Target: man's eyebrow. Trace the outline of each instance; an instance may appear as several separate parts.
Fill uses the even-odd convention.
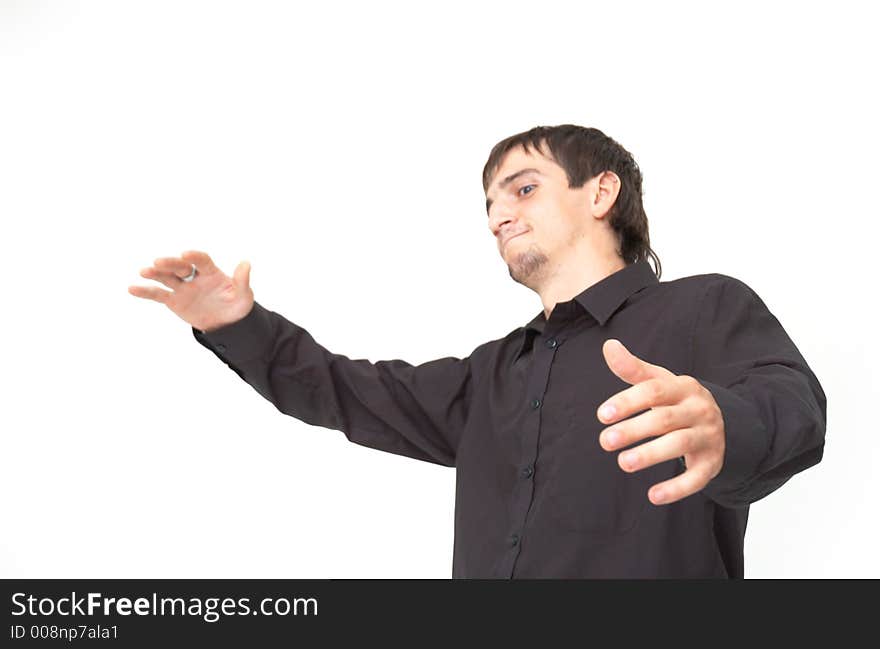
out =
[[[499,189],[502,189],[518,177],[527,173],[534,173],[538,175],[544,175],[542,172],[534,168],[527,168],[516,171],[505,178],[499,183]],[[493,202],[491,199],[487,199],[486,204],[486,211],[488,212],[490,207]]]

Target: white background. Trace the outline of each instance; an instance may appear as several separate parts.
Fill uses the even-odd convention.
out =
[[[825,459],[752,507],[746,539],[746,577],[880,577],[876,494],[878,485],[876,248],[877,48],[867,3],[716,3],[531,2],[405,3],[179,2],[1,2],[0,7],[0,212],[2,224],[4,372],[0,469],[0,577],[450,577],[452,563],[454,470],[356,446],[339,433],[283,416],[193,338],[188,325],[161,305],[127,293],[154,258],[201,248],[229,273],[246,258],[257,301],[303,326],[331,351],[369,360],[398,358],[417,363],[448,355],[461,356],[525,323],[542,308],[538,296],[510,279],[487,225],[480,173],[493,144],[531,126],[572,123],[599,128],[629,149],[642,167],[652,246],[663,261],[663,281],[711,271],[739,277],[759,293],[813,368],[829,398]]]

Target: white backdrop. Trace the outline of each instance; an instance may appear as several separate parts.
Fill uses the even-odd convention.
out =
[[[0,1],[0,212],[2,223],[4,367],[0,473],[0,577],[450,577],[452,562],[454,470],[356,446],[336,431],[307,425],[280,413],[194,339],[188,325],[161,305],[129,295],[129,284],[154,285],[137,274],[156,257],[203,249],[229,274],[240,260],[250,260],[256,300],[307,328],[328,349],[355,358],[425,361],[470,350],[523,324],[542,308],[538,296],[510,279],[488,229],[480,173],[492,144],[533,126],[572,123],[599,128],[631,150],[642,168],[652,244],[663,262],[663,281],[711,271],[737,276],[757,291],[794,340],[829,396],[825,459],[752,507],[746,539],[746,577],[878,577],[878,427],[869,407],[878,400],[876,268],[878,107],[874,69],[879,53],[864,3],[735,3],[722,10],[709,3],[542,2],[392,3]]]

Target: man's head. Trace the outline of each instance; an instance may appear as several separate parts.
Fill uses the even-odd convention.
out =
[[[658,279],[661,273],[660,260],[650,247],[647,218],[642,203],[642,175],[631,154],[599,130],[573,125],[561,125],[553,127],[537,127],[507,138],[494,146],[483,171],[483,186],[486,194],[489,226],[513,279],[536,290],[550,277],[572,264],[589,263],[595,260],[631,263],[652,257]]]

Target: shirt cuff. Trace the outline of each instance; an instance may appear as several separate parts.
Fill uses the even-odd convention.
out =
[[[252,309],[244,318],[208,333],[192,327],[193,334],[197,341],[212,350],[223,359],[233,363],[241,363],[257,359],[265,356],[265,352],[272,342],[273,323],[271,317],[271,312],[263,307],[259,303],[254,302]]]
[[[725,449],[722,470],[702,489],[705,494],[720,504],[726,506],[732,506],[734,496],[736,491],[746,486],[757,473],[761,462],[768,452],[770,438],[755,406],[735,391],[705,380],[697,379],[712,395],[720,409],[724,423]]]

